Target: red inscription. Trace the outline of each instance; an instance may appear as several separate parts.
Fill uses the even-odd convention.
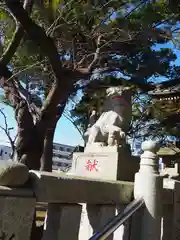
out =
[[[87,160],[86,166],[85,166],[87,171],[91,171],[89,172],[94,171],[98,172],[96,171],[98,171],[97,167],[98,161],[96,160],[91,161],[93,160]]]
[[[112,96],[112,100],[119,99],[125,103],[126,104],[128,104],[126,100],[125,100],[123,96],[115,95],[116,96]]]
[[[123,99],[123,97],[121,96],[113,96],[112,99]]]

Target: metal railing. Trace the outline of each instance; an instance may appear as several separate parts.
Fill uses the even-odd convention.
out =
[[[127,221],[134,213],[142,207],[144,206],[144,202],[143,198],[139,198],[141,199],[136,199],[129,204],[122,212],[117,215],[109,222],[98,232],[93,235],[89,240],[103,240],[107,239],[107,237],[111,235],[114,231]]]

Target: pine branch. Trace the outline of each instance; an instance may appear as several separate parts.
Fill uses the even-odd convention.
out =
[[[3,10],[8,11],[15,21],[16,25],[16,29],[14,33],[11,41],[8,46],[6,50],[3,54],[0,59],[0,66],[3,65],[5,66],[8,65],[8,64],[14,55],[17,50],[24,35],[24,31],[23,28],[17,21],[13,14],[6,9]],[[33,0],[25,0],[24,3],[23,7],[25,11],[30,12],[31,12],[33,4]]]

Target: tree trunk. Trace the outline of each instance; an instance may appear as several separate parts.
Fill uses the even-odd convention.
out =
[[[30,113],[26,102],[21,101],[20,103],[15,110],[15,115],[18,127],[18,134],[16,144],[17,156],[17,160],[22,163],[23,163],[28,166],[29,169],[39,170],[40,166],[40,160],[43,149],[43,140],[40,135],[38,135],[36,127],[33,122],[33,119],[31,113]]]
[[[15,161],[16,152],[16,148],[14,144],[10,146],[12,147],[11,159],[14,161]]]
[[[46,132],[44,140],[44,148],[43,153],[41,157],[41,165],[40,170],[43,171],[47,171],[51,172],[52,171],[52,167],[53,149],[53,143],[54,135],[57,123],[60,118],[61,117],[65,107],[65,104],[62,105],[57,107],[56,111],[56,115],[54,116],[52,116],[51,120],[47,129]]]
[[[53,149],[53,141],[55,130],[55,126],[52,126],[52,128],[48,129],[46,135],[45,134],[44,144],[44,148],[43,153],[41,157],[41,165],[40,170],[42,171],[46,171],[51,172],[52,170],[52,165]]]
[[[17,156],[17,160],[27,165],[29,169],[39,170],[40,166],[40,160],[43,149],[43,140],[39,134],[38,133],[35,125],[34,124],[32,116],[30,112],[29,113],[29,108],[27,102],[20,96],[17,85],[16,84],[16,79],[12,78],[12,74],[11,73],[8,69],[7,67],[0,66],[0,76],[4,76],[0,78],[0,87],[4,88],[6,98],[9,100],[12,106],[15,110],[15,117],[17,122],[18,128],[18,132],[16,144]]]

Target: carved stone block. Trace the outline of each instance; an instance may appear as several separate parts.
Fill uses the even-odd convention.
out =
[[[139,167],[139,163],[138,159],[132,156],[128,144],[121,147],[113,146],[98,146],[96,143],[91,145],[87,146],[84,153],[74,153],[73,156],[72,168],[71,171],[73,175],[85,177],[89,178],[93,178],[105,180],[113,180],[130,181],[134,181],[134,174],[138,171]]]
[[[108,180],[116,180],[117,178],[118,157],[118,153],[116,152],[99,152],[95,153],[75,153],[73,156],[72,173],[77,176],[81,176],[83,177],[99,179]]]

